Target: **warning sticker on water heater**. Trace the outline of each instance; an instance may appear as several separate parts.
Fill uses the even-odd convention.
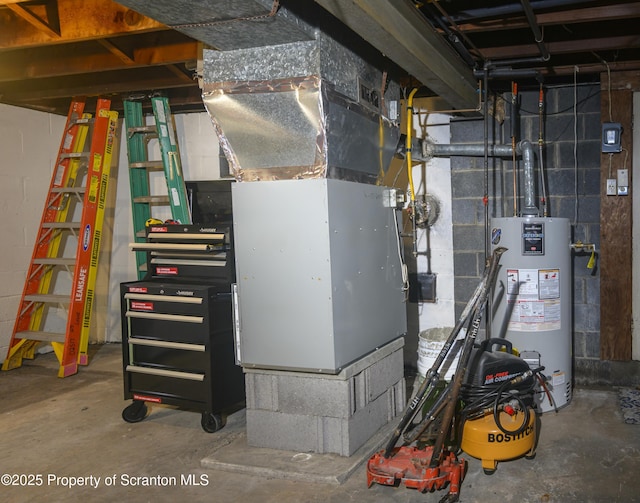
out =
[[[521,331],[535,331],[558,330],[561,326],[560,293],[560,269],[507,269],[507,291],[512,311],[509,324],[509,329]]]
[[[560,299],[559,269],[542,269],[538,271],[539,281],[539,299]]]

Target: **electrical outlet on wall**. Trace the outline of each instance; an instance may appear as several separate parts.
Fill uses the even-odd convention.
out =
[[[628,169],[617,169],[617,195],[628,195],[629,179],[628,173]]]
[[[607,196],[613,196],[617,195],[617,180],[615,179],[609,178],[611,179],[607,179],[606,192]]]

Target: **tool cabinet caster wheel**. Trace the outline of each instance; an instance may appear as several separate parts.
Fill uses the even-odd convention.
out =
[[[123,420],[129,423],[134,423],[142,421],[146,417],[148,410],[144,401],[135,400],[122,411],[122,416]]]
[[[209,433],[213,433],[217,431],[222,428],[226,424],[220,414],[216,414],[206,411],[202,413],[201,425],[204,430]]]
[[[483,471],[485,475],[492,475],[497,471],[494,469],[490,469],[484,468]]]

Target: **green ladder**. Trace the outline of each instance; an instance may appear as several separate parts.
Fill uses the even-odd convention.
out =
[[[145,227],[148,220],[155,218],[153,209],[164,208],[170,207],[171,218],[183,224],[191,224],[191,216],[176,137],[175,128],[167,97],[155,96],[150,99],[154,118],[154,125],[147,124],[143,111],[143,98],[134,98],[123,100],[126,127],[134,237],[135,242],[144,242],[146,235]],[[149,176],[154,172],[163,171],[167,190],[159,193],[152,193],[157,186],[152,183]],[[143,279],[146,274],[146,253],[142,251],[135,251],[138,279]],[[151,140],[158,139],[161,160],[152,160],[149,147]]]

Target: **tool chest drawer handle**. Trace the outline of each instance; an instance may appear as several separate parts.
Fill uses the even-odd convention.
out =
[[[199,352],[206,352],[206,346],[201,344],[182,343],[169,341],[148,339],[143,339],[134,337],[130,337],[127,341],[131,344],[145,346],[174,349],[194,351]]]
[[[147,374],[166,377],[177,378],[196,381],[204,381],[205,375],[193,373],[160,369],[131,365],[127,365],[125,370],[129,372]]]
[[[181,240],[207,240],[222,241],[226,238],[224,233],[191,233],[179,234],[175,233],[153,232],[148,232],[148,239],[154,239]]]
[[[226,261],[216,260],[205,261],[201,260],[172,259],[164,259],[152,258],[151,261],[152,264],[167,265],[177,265],[215,267],[224,267],[227,265]]]
[[[221,248],[205,253],[199,253],[183,252],[185,253],[166,251],[150,251],[150,255],[156,259],[167,258],[167,260],[178,258],[216,260],[225,261],[227,256],[227,251]]]
[[[169,314],[155,313],[147,312],[143,312],[127,311],[125,316],[132,318],[140,318],[161,320],[201,324],[204,322],[204,317],[198,316],[177,315]]]
[[[207,244],[183,243],[138,243],[134,242],[129,244],[130,249],[133,251],[160,250],[195,251],[211,251],[216,249],[215,245]]]
[[[149,294],[135,293],[125,293],[124,297],[125,299],[144,300],[148,300],[170,302],[180,303],[197,304],[202,304],[204,300],[200,297],[188,297],[182,296],[160,295]]]

